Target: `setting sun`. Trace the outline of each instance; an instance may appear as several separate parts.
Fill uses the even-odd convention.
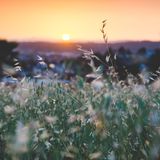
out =
[[[70,35],[68,34],[64,34],[63,33],[62,38],[64,41],[69,41],[70,39]]]
[[[141,40],[149,40],[160,41],[160,0],[133,0],[135,1],[127,0],[60,0],[0,0],[0,36],[10,40],[27,41],[62,41],[82,41],[86,42],[91,41],[103,42],[102,36],[100,31],[101,27],[101,22],[105,19],[107,19],[107,26],[106,30],[109,41]]]

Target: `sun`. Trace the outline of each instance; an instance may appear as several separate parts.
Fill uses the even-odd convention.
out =
[[[65,41],[69,41],[71,38],[69,34],[63,34],[62,36],[62,40]]]

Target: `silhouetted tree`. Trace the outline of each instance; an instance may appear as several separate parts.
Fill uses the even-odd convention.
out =
[[[156,48],[158,49],[155,49],[154,53],[150,58],[149,63],[149,67],[151,71],[151,72],[155,72],[157,69],[158,71],[158,69],[160,66],[160,48]]]
[[[16,48],[18,44],[15,42],[9,42],[5,40],[0,40],[0,79],[3,75],[3,73],[2,64],[5,63],[13,66],[14,64],[14,58],[16,58],[18,54],[18,53],[12,50]]]
[[[139,49],[137,53],[145,56],[145,55],[147,51],[145,47],[143,47]]]

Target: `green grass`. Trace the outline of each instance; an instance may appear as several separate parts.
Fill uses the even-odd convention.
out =
[[[0,159],[11,160],[85,160],[141,160],[159,159],[160,153],[160,147],[159,143],[160,135],[160,93],[158,90],[153,92],[153,88],[149,87],[133,85],[132,87],[121,87],[119,83],[114,84],[111,88],[107,81],[103,81],[104,87],[96,89],[92,84],[88,84],[79,78],[70,84],[64,84],[56,83],[36,85],[33,83],[26,80],[15,87],[8,86],[8,87],[1,85],[0,90]]]

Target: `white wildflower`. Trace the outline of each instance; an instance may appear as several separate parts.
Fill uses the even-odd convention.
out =
[[[47,122],[53,124],[55,124],[58,118],[55,116],[54,117],[50,116],[45,116],[46,123]]]
[[[96,153],[91,153],[89,156],[90,159],[92,160],[95,159],[93,160],[98,159],[102,156],[102,153],[100,152],[94,152]]]
[[[5,106],[4,108],[4,112],[7,114],[13,114],[15,112],[16,108],[12,106]]]
[[[93,80],[91,84],[92,86],[96,91],[100,91],[104,86],[104,83],[100,80],[94,80],[94,82]]]

